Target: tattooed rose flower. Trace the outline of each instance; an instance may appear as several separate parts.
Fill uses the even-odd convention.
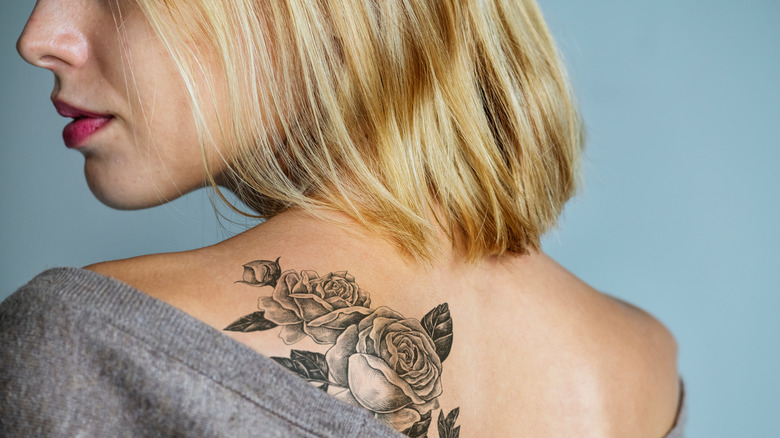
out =
[[[345,328],[358,322],[372,311],[367,308],[370,304],[369,295],[356,284],[353,277],[345,272],[334,272],[321,277],[314,271],[302,271],[300,274],[294,271],[287,271],[281,274],[271,297],[261,297],[258,306],[265,310],[265,318],[283,327],[280,337],[288,344],[295,343],[308,334],[317,342],[323,344],[332,344]]]
[[[253,261],[244,265],[243,281],[236,282],[258,287],[265,286],[274,286],[278,280],[281,274],[281,269],[278,262],[280,258],[277,258],[276,261],[260,260]]]
[[[438,407],[437,397],[442,393],[441,378],[442,365],[433,341],[417,320],[409,319],[385,307],[380,307],[356,324],[346,328],[325,356],[333,382],[337,385],[348,387],[348,390],[338,395],[342,400],[374,412],[377,418],[399,430],[404,430],[420,420],[422,415]]]

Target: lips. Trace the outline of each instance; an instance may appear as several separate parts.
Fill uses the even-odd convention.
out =
[[[63,138],[65,143],[68,148],[77,148],[85,145],[87,140],[113,120],[113,116],[106,114],[102,114],[80,109],[60,101],[55,101],[54,104],[57,111],[63,117],[73,118],[74,121],[66,125],[63,131]]]

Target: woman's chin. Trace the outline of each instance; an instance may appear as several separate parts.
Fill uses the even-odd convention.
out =
[[[135,198],[130,196],[110,194],[103,192],[97,192],[93,191],[93,193],[98,200],[103,204],[111,208],[118,210],[139,210],[158,206],[163,204],[172,200],[173,199],[143,199]]]
[[[106,206],[119,210],[136,210],[149,208],[161,205],[174,200],[189,192],[194,190],[203,185],[199,179],[192,177],[189,185],[174,184],[171,178],[159,177],[156,173],[132,168],[124,168],[113,166],[106,166],[105,160],[88,159],[85,164],[84,173],[88,186],[95,197]]]
[[[88,184],[93,194],[100,202],[109,207],[118,210],[139,210],[159,206],[180,197],[183,193],[176,191],[170,195],[165,194],[153,187],[148,187],[145,191],[135,187],[126,187],[120,184],[112,184],[106,187],[100,184],[92,184],[88,178]]]

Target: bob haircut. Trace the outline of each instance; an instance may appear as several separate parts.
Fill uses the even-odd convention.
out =
[[[539,249],[541,235],[555,224],[565,203],[575,191],[582,140],[581,124],[564,67],[537,4],[532,0],[134,0],[174,58],[188,90],[208,172],[207,149],[215,150],[228,167],[221,181],[210,181],[224,200],[217,183],[230,187],[254,213],[246,215],[268,218],[292,207],[341,211],[420,260],[433,260],[439,250],[434,237],[441,231],[473,261],[486,256]],[[218,132],[208,131],[203,114],[219,105],[210,99],[216,86],[224,87],[229,100],[218,116]]]

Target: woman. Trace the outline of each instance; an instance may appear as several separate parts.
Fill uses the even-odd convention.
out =
[[[44,272],[2,304],[2,436],[46,435],[383,436],[499,436],[666,436],[676,425],[681,401],[674,340],[661,324],[640,310],[599,293],[563,269],[540,251],[540,236],[552,226],[574,189],[582,132],[561,62],[536,4],[532,0],[469,2],[408,1],[104,0],[39,0],[17,44],[26,61],[55,73],[54,106],[71,121],[62,132],[66,145],[84,154],[86,178],[94,194],[111,208],[134,209],[158,205],[204,185],[233,192],[263,223],[217,245],[181,253],[154,255]]]

